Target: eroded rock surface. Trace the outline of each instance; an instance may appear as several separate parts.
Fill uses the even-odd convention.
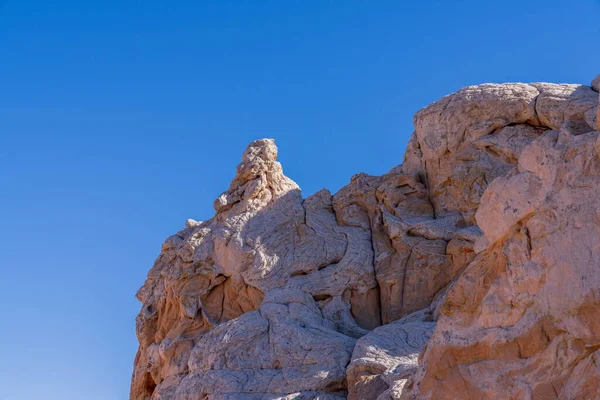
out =
[[[135,361],[130,397],[135,400],[260,399],[587,399],[599,397],[600,313],[600,227],[600,159],[598,77],[591,86],[541,83],[472,86],[449,95],[416,113],[415,126],[403,163],[382,176],[359,174],[334,195],[325,190],[303,199],[297,185],[283,174],[273,139],[262,139],[249,144],[229,189],[214,201],[215,217],[203,222],[188,220],[184,229],[167,239],[138,296],[143,306],[135,324],[140,345]]]
[[[352,360],[347,369],[349,388],[349,394],[348,399],[358,400],[363,399],[391,399],[400,394],[408,378],[415,372],[417,365],[417,357],[431,336],[436,323],[432,321],[430,309],[425,309],[384,326],[379,327],[361,338],[357,342],[352,355]]]

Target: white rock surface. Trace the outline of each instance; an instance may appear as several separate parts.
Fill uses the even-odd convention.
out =
[[[347,378],[349,386],[349,392],[348,399],[358,400],[363,399],[376,399],[381,400],[392,399],[400,394],[407,379],[417,368],[417,357],[429,339],[436,324],[431,319],[430,310],[426,309],[375,329],[358,340],[352,355],[352,360],[347,369]]]

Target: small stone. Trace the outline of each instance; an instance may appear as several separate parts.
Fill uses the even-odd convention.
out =
[[[596,92],[600,92],[600,74],[593,79],[591,86]]]
[[[201,221],[197,221],[193,219],[187,219],[185,224],[186,228],[193,228],[201,224],[202,223]]]

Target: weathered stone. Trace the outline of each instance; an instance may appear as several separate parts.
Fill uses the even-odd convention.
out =
[[[229,188],[214,201],[215,216],[207,221],[186,220],[185,228],[168,238],[137,297],[143,304],[135,324],[140,345],[135,361],[130,398],[135,400],[274,399],[587,399],[600,398],[598,299],[600,289],[600,199],[600,138],[597,76],[591,86],[538,83],[471,86],[449,95],[418,112],[403,163],[382,176],[359,174],[334,195],[324,189],[304,200],[297,185],[284,175],[273,140],[264,138],[248,145]]]
[[[336,392],[345,390],[345,367],[350,359],[355,340],[334,330],[334,324],[323,318],[317,305],[311,296],[303,292],[287,291],[284,295],[275,292],[272,298],[266,298],[259,310],[250,312],[217,327],[197,340],[188,362],[189,374],[179,383],[175,395],[187,399],[202,399],[206,396],[221,395],[236,396],[267,393],[274,395],[285,395],[290,393],[290,387],[295,392],[305,391]]]
[[[596,92],[600,92],[600,74],[599,74],[592,80],[592,84],[591,85],[592,89],[596,91]]]
[[[477,214],[477,221],[489,240],[489,247],[475,259],[450,290],[435,332],[427,347],[417,373],[413,376],[411,390],[406,392],[406,398],[435,399],[448,397],[488,399],[531,398],[597,398],[600,394],[597,373],[592,367],[600,341],[600,327],[597,316],[599,311],[596,297],[600,290],[600,224],[600,201],[596,194],[600,187],[600,159],[595,149],[600,137],[600,131],[577,136],[550,130],[522,152],[517,169],[496,181],[486,191]]]
[[[417,368],[417,357],[432,333],[436,323],[431,321],[428,309],[423,311],[413,314],[384,326],[377,328],[357,341],[350,364],[347,369],[348,388],[349,390],[348,399],[356,400],[365,399],[383,399],[394,398],[394,392],[399,392],[405,381]]]
[[[597,92],[599,92],[599,97],[600,95],[600,74],[595,77],[595,78],[592,83],[592,88]],[[596,124],[596,129],[600,131],[600,106],[597,107],[596,116],[596,120],[597,126]],[[600,103],[600,98],[599,101]]]
[[[140,349],[136,359],[131,395],[135,400],[155,397],[194,398],[197,386],[208,396],[240,396],[251,393],[269,393],[279,396],[302,392],[336,396],[345,392],[345,369],[349,361],[355,339],[381,324],[378,289],[373,266],[373,253],[370,233],[361,227],[338,225],[329,192],[323,191],[303,200],[296,184],[284,176],[276,157],[277,151],[272,140],[260,140],[249,145],[230,188],[215,201],[216,216],[201,223],[188,219],[185,229],[165,240],[162,252],[137,296],[144,305],[137,321]],[[222,361],[201,367],[216,356]],[[226,376],[238,376],[243,383],[228,380]],[[292,342],[286,342],[283,337],[296,337]],[[299,353],[293,361],[293,350]],[[321,359],[325,353],[331,357]]]
[[[579,85],[562,85],[539,83],[540,84],[532,84],[540,90],[540,94],[537,99],[536,104],[536,110],[541,124],[552,129],[560,129],[563,125],[569,121],[584,121],[587,125],[587,132],[595,130],[597,126],[596,115],[596,110],[598,106],[598,95],[589,86]]]

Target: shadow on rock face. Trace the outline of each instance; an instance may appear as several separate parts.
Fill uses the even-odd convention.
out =
[[[143,303],[136,325],[140,346],[135,362],[131,390],[131,399],[206,399],[377,398],[397,398],[408,393],[441,395],[439,382],[446,381],[456,397],[468,392],[485,395],[463,373],[464,364],[513,360],[511,354],[531,354],[528,345],[516,336],[501,346],[485,334],[491,326],[518,323],[539,294],[540,280],[554,260],[534,263],[536,241],[551,237],[550,222],[561,219],[540,200],[557,189],[547,182],[561,178],[583,192],[596,186],[594,161],[575,144],[589,140],[592,153],[598,147],[590,137],[598,126],[598,93],[585,86],[540,84],[483,85],[465,88],[418,112],[404,163],[381,176],[357,175],[335,195],[324,189],[303,200],[299,187],[283,173],[272,138],[250,143],[228,189],[214,201],[215,217],[203,222],[188,220],[184,229],[167,239],[137,298]],[[532,316],[531,342],[551,328],[550,343],[563,335]],[[582,177],[575,180],[550,160],[568,160]],[[480,363],[473,371],[491,387],[496,384]],[[590,204],[566,190],[560,194],[585,208]],[[553,205],[564,216],[572,211],[563,200]],[[530,384],[526,389],[541,395],[550,387]],[[570,247],[554,243],[546,246],[548,254],[561,247],[567,254]],[[590,317],[589,307],[578,303],[579,314]],[[503,356],[493,355],[485,343],[502,350]],[[569,375],[545,382],[567,384]],[[475,336],[485,347],[466,345]],[[590,353],[583,353],[573,350],[591,364]],[[423,361],[417,370],[418,354],[423,351]],[[585,248],[595,255],[592,244]],[[468,331],[454,332],[460,326]],[[589,240],[573,234],[579,241]]]

